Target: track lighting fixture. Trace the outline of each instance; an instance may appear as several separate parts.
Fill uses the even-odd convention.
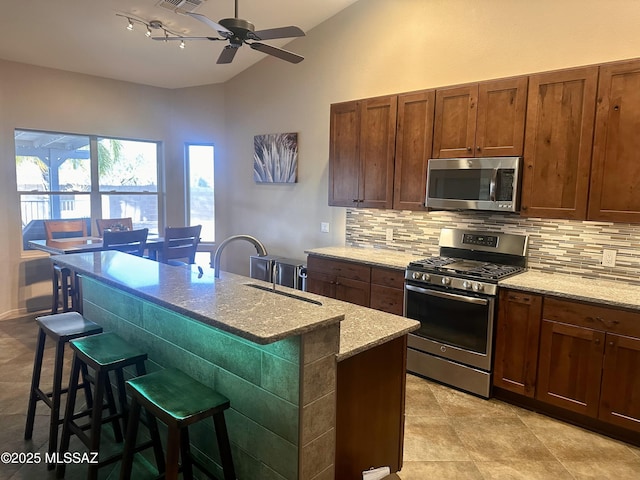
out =
[[[162,30],[166,39],[170,35],[174,37],[182,37],[181,35],[174,32],[164,26],[161,21],[157,20],[146,21],[131,15],[126,15],[117,13],[115,15],[126,19],[128,23],[126,27],[129,31],[134,31],[134,25],[137,24],[144,26],[146,28],[145,35],[149,39],[153,34],[153,30]],[[181,49],[185,49],[185,44],[183,40],[179,46]]]

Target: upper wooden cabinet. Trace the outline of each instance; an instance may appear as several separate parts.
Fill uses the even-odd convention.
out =
[[[330,120],[329,196],[329,205],[353,207],[391,208],[393,203],[394,154],[396,130],[397,96],[390,96],[342,103],[331,105]]]
[[[427,164],[431,154],[432,145],[435,90],[398,95],[398,113],[396,139],[394,192],[393,208],[400,210],[426,210],[425,203]]]
[[[437,90],[436,97],[433,148],[433,158],[439,158],[511,156],[521,156],[523,151],[524,128],[528,78],[524,77],[512,78]]]
[[[640,60],[636,60],[600,66],[597,107],[588,215],[589,220],[621,222],[640,222]]]
[[[526,216],[577,219],[586,219],[595,111],[598,66],[532,75],[529,79],[521,208],[521,214]]]

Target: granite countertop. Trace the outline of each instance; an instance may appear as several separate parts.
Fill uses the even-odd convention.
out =
[[[85,275],[118,287],[130,293],[199,321],[259,344],[266,344],[308,332],[326,325],[341,322],[339,361],[408,333],[420,326],[417,321],[278,285],[276,290],[321,302],[322,306],[251,287],[247,283],[270,287],[269,283],[223,271],[220,278],[214,278],[213,271],[208,270],[201,274],[194,268],[176,267],[115,251],[97,252],[52,256],[53,261]]]
[[[411,261],[423,259],[425,255],[416,255],[404,252],[382,249],[342,246],[335,246],[306,250],[305,253],[337,259],[354,261],[366,263],[371,265],[404,270]]]
[[[596,279],[589,279],[566,274],[550,273],[533,270],[528,271],[498,282],[500,287],[556,296],[574,300],[596,303],[618,307],[640,310],[640,286],[629,285],[619,282]]]

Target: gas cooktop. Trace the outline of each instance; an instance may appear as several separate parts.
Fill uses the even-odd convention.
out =
[[[409,263],[409,268],[413,270],[418,270],[422,272],[431,272],[444,274],[464,276],[486,280],[498,280],[523,271],[524,267],[457,258],[436,256]]]

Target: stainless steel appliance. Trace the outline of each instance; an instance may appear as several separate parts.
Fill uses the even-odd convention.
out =
[[[435,209],[473,210],[484,210],[514,212],[519,211],[522,157],[491,157],[482,158],[430,159],[428,165],[426,199],[425,203],[427,207]]]
[[[274,255],[268,255],[262,256],[256,255],[250,257],[250,274],[251,278],[259,279],[269,282],[273,282],[275,274],[275,283],[281,285],[301,290],[306,290],[306,264],[302,261]]]
[[[440,256],[432,257],[410,263],[405,272],[404,316],[420,321],[421,327],[409,335],[407,365],[409,371],[487,398],[490,396],[494,329],[494,323],[497,310],[498,280],[522,272],[526,266],[527,236],[488,232],[469,231],[456,229],[442,229],[439,242]]]

